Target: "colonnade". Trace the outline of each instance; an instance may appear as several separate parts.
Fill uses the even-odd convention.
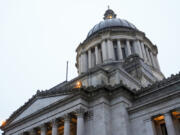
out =
[[[180,128],[179,126],[180,126],[180,122],[179,122],[175,124],[179,124],[177,125],[175,125],[174,119],[176,119],[175,116],[173,116],[171,111],[170,111],[168,112],[167,112],[163,114],[160,116],[155,117],[147,119],[145,122],[146,126],[146,131],[147,135],[154,135],[158,134],[165,135],[176,135],[180,134],[177,132],[179,132],[177,128],[176,130],[176,127],[179,128]],[[155,124],[159,121],[162,123],[160,124],[165,124],[166,130],[166,131],[157,126],[157,124]],[[158,120],[156,120],[153,118],[158,118]],[[179,121],[178,118],[177,121]]]
[[[63,135],[70,135],[71,133],[71,116],[68,112],[68,114],[66,114],[61,117],[54,119],[53,119],[48,122],[51,127],[51,135],[58,135],[60,134],[58,128],[60,128],[58,123],[60,118],[62,122],[63,121],[64,121],[64,125],[61,126],[64,127]],[[76,133],[73,134],[76,135],[84,135],[84,119],[85,109],[81,108],[79,108],[79,109],[75,111],[75,116],[77,116],[77,121],[76,125],[77,129],[76,128]],[[18,135],[48,135],[48,131],[47,122],[43,124],[42,124],[27,131],[24,131]],[[37,128],[40,129],[39,132],[36,130]]]
[[[159,65],[156,54],[154,54],[150,48],[142,42],[141,42],[138,40],[130,40],[126,39],[121,40],[119,39],[115,40],[107,39],[105,41],[104,39],[101,43],[97,44],[96,45],[81,53],[78,57],[79,69],[79,73],[83,73],[88,71],[88,69],[92,68],[96,65],[109,62],[110,61],[119,61],[124,59],[129,56],[133,54],[138,54],[140,58],[144,59],[144,62],[153,67],[157,69],[159,69]]]

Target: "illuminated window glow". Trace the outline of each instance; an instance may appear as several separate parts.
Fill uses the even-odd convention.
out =
[[[82,85],[81,81],[77,81],[76,84],[75,88],[81,88],[82,86]]]
[[[176,117],[176,118],[180,118],[180,112],[172,112],[172,115]]]
[[[155,121],[159,121],[164,120],[164,116],[162,115],[154,118]]]
[[[5,126],[6,125],[6,121],[2,121],[1,124],[1,126]]]
[[[112,15],[110,15],[106,18],[111,19],[112,19]]]

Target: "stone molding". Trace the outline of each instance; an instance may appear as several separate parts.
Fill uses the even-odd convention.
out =
[[[53,126],[57,127],[58,125],[58,120],[56,118],[51,120],[52,126]]]
[[[65,122],[69,122],[71,118],[70,114],[65,114],[63,117]]]
[[[90,110],[86,112],[85,115],[85,120],[87,120],[88,121],[93,119],[93,112],[94,111]]]
[[[90,87],[78,89],[68,89],[65,91],[58,90],[55,94],[52,90],[40,92],[42,91],[37,91],[37,94],[35,95],[27,102],[10,116],[10,117],[7,121],[7,125],[4,127],[0,127],[2,129],[8,128],[9,123],[20,113],[30,104],[35,100],[38,98],[45,96],[50,96],[54,94],[56,95],[57,94],[72,94],[72,96],[72,98],[74,94],[77,95],[83,95],[82,97],[86,98],[85,99],[93,97],[94,99],[94,95],[105,94],[108,96],[113,95],[112,94],[113,90],[117,90],[115,89],[122,87],[124,90],[124,88],[128,91],[134,95],[135,99],[136,100],[146,95],[148,96],[149,94],[153,93],[155,94],[157,90],[159,92],[163,90],[164,91],[170,91],[166,89],[163,89],[169,87],[178,83],[180,83],[180,73],[176,75],[173,75],[170,77],[159,82],[157,82],[149,86],[138,91],[135,91],[130,89],[126,86],[121,83],[119,85],[113,86],[115,87],[105,85],[101,86],[94,87]],[[68,98],[64,99],[64,101],[68,99],[70,103],[69,97],[70,99],[71,97],[70,95]],[[108,92],[105,92],[106,91]],[[109,95],[108,94],[109,92]]]
[[[86,109],[82,107],[79,108],[75,111],[77,115],[77,117],[84,117],[84,116]]]
[[[39,126],[41,130],[45,131],[46,129],[46,124],[42,124]]]

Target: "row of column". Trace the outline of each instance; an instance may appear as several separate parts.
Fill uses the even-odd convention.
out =
[[[77,110],[76,109],[77,121],[77,131],[76,135],[84,135],[84,117],[85,109],[81,108]],[[63,116],[64,122],[64,135],[70,135],[70,126],[71,118],[70,114],[66,114]],[[58,127],[59,128],[57,119],[54,119],[49,122],[52,124],[52,135],[59,135],[58,131]],[[47,129],[46,124],[43,124],[39,126],[40,130],[40,135],[46,135],[47,133]],[[35,128],[39,128],[38,127],[34,127],[34,128],[28,131],[26,131],[22,133],[18,134],[21,135],[26,135],[27,132],[28,134],[29,135],[35,135],[37,134],[35,130]]]
[[[124,59],[132,54],[138,54],[143,60],[144,58],[144,62],[158,69],[159,69],[159,64],[157,58],[158,57],[154,54],[152,52],[144,43],[139,41],[140,40],[132,40],[134,41],[128,40],[122,40],[126,42],[122,42],[121,40],[116,40],[116,42],[114,42],[110,39],[106,39],[108,40],[103,40],[101,44],[96,45],[94,48],[90,48],[88,51],[84,52],[80,55],[78,59],[79,67],[79,72],[81,73],[89,71],[87,70],[97,65],[103,63],[105,63],[109,61],[120,60]],[[117,55],[117,59],[116,57]],[[116,49],[118,50],[115,50]]]
[[[164,119],[168,135],[177,135],[176,132],[175,127],[172,116],[171,112],[168,112],[163,115],[164,117]],[[154,121],[152,118],[150,118],[145,121],[146,123],[146,131],[147,135],[156,135],[157,133]]]

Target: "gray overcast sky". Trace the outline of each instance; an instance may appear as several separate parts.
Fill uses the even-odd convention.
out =
[[[10,114],[23,104],[35,93],[37,89],[44,90],[52,87],[65,80],[65,75],[66,61],[70,60],[69,69],[69,80],[78,75],[77,74],[75,64],[76,55],[75,50],[79,43],[85,39],[89,30],[103,18],[103,15],[109,4],[111,9],[113,9],[119,18],[125,19],[131,22],[140,30],[146,33],[147,36],[152,42],[158,46],[159,52],[158,56],[162,72],[167,76],[178,73],[180,70],[180,47],[179,43],[180,37],[180,0],[90,0],[88,1],[82,0],[6,0],[0,0],[0,71],[0,105],[1,109],[0,114],[0,121],[8,118]]]

